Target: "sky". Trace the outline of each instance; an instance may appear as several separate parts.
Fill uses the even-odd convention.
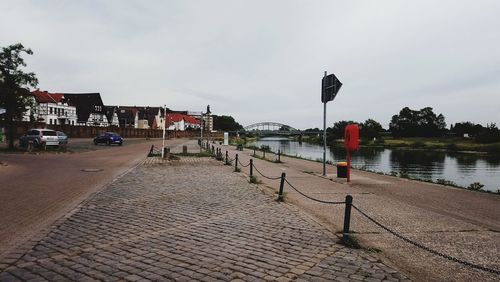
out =
[[[327,127],[340,120],[364,121],[369,118],[376,119],[387,129],[391,117],[407,106],[417,110],[428,106],[445,116],[447,124],[465,121],[500,124],[500,0],[467,1],[456,0],[380,1],[169,1],[44,1],[0,0],[0,48],[19,42],[33,50],[33,56],[25,56],[28,71],[36,72],[41,90],[66,93],[99,92],[106,105],[166,106],[174,110],[204,111],[209,104],[213,114],[231,115],[243,126],[266,121],[280,122],[300,129],[323,126],[323,105],[321,101],[321,80],[325,72],[334,73],[343,84],[335,100],[327,103]]]

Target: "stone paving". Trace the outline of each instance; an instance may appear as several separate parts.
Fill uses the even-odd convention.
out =
[[[274,198],[262,192],[257,185],[251,184],[239,173],[232,173],[232,168],[206,158],[184,158],[179,161],[157,164],[153,162],[138,167],[86,201],[70,214],[53,226],[50,232],[14,263],[0,270],[0,281],[64,281],[68,280],[89,281],[114,281],[118,280],[137,281],[212,281],[216,280],[233,281],[328,281],[409,281],[405,276],[381,263],[373,256],[361,250],[348,249],[337,243],[337,237],[320,226],[291,205],[276,202]]]

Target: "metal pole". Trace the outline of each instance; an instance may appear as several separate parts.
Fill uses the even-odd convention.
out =
[[[278,150],[278,162],[281,162],[280,159],[281,152],[279,148]]]
[[[326,100],[324,103],[324,107],[323,124],[323,174],[321,175],[326,176]],[[327,76],[327,72],[325,70],[324,75],[325,78]]]
[[[344,241],[348,240],[349,236],[351,210],[353,198],[351,195],[347,195],[345,199],[346,204],[345,209],[344,223],[343,230],[343,239]]]
[[[162,160],[164,157],[165,145],[165,141],[166,125],[166,105],[164,105],[164,121],[163,132],[163,136],[162,153]]]
[[[235,169],[233,170],[237,171],[238,167],[238,154],[236,154],[235,157]]]
[[[254,176],[253,175],[253,159],[250,159],[250,177]]]
[[[350,151],[351,150],[347,149],[347,182],[350,182]]]
[[[281,177],[280,186],[278,196],[278,201],[283,201],[283,197],[284,183],[286,175],[286,173],[284,172],[282,172]]]
[[[228,161],[228,152],[226,149],[225,156],[225,164],[228,165],[229,164]]]
[[[203,146],[203,112],[201,112],[200,119],[200,145],[201,143],[200,148],[200,153],[202,152]]]

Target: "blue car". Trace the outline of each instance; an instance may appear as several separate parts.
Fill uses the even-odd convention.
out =
[[[95,137],[93,141],[95,145],[97,145],[101,143],[103,143],[107,145],[117,144],[121,146],[123,144],[123,140],[121,136],[116,133],[112,132],[105,132]]]

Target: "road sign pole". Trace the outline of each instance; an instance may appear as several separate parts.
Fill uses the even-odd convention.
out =
[[[323,123],[323,176],[326,176],[326,107],[327,101],[325,100],[323,104],[324,104],[324,108]],[[324,75],[325,78],[327,76],[327,72],[325,70]]]

